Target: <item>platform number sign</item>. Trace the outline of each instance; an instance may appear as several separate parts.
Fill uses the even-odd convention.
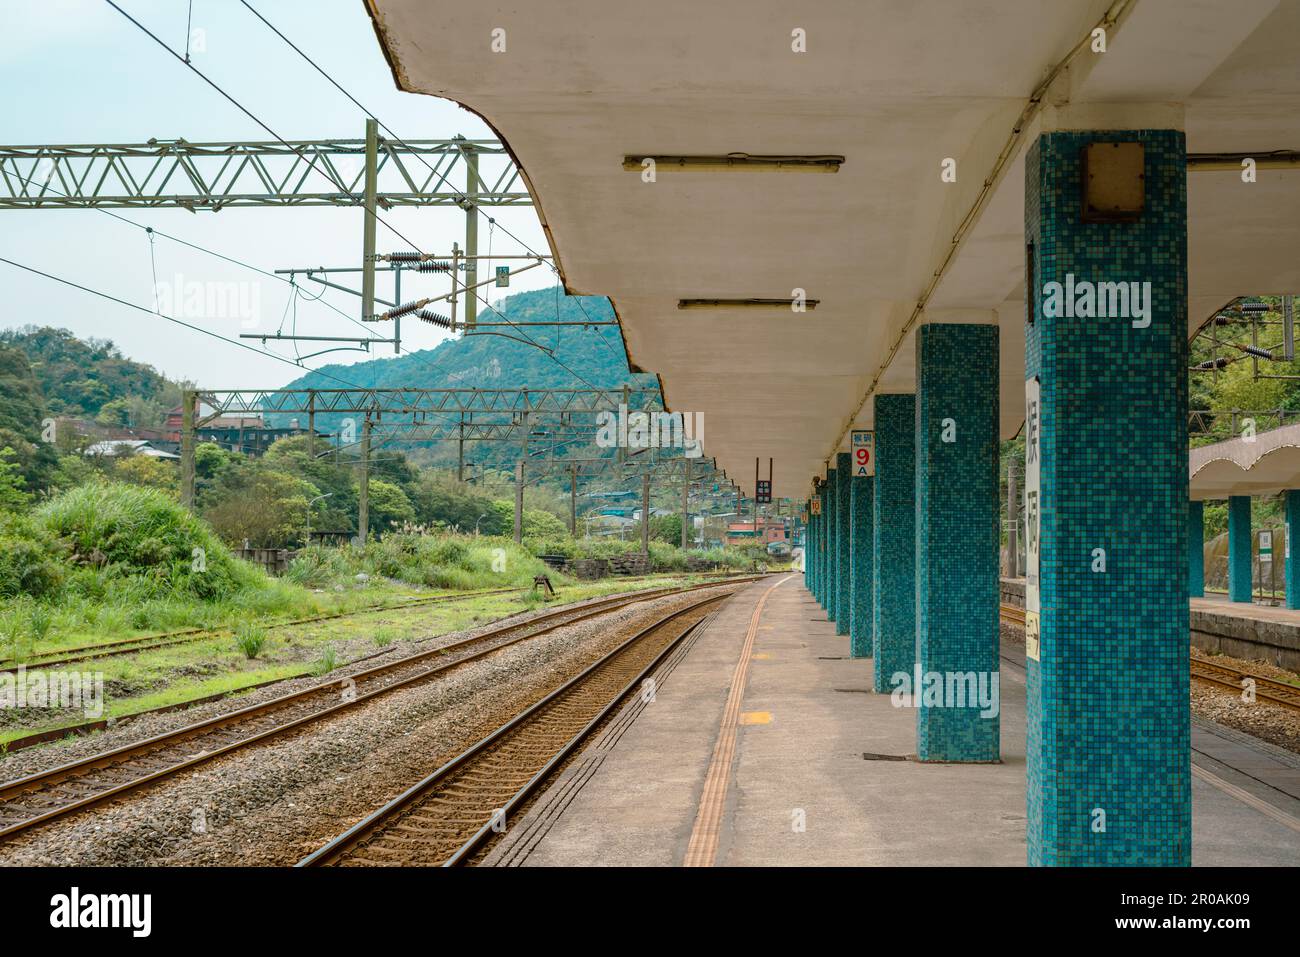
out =
[[[756,502],[759,504],[770,504],[772,500],[771,489],[771,480],[758,480],[756,484]]]
[[[851,445],[854,477],[867,477],[874,476],[875,469],[874,462],[874,432],[862,430],[853,430]]]
[[[495,269],[495,286],[501,288],[508,287],[510,278],[510,266],[497,266]]]
[[[821,503],[820,498],[814,498],[810,501],[811,513],[814,516],[820,516],[822,513]]]
[[[1026,379],[1025,504],[1025,518],[1026,524],[1025,621],[1026,657],[1039,661],[1040,647],[1040,565],[1041,505],[1040,496],[1041,474],[1041,386],[1038,377]]]

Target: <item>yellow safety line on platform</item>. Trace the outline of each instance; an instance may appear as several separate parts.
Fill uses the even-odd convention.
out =
[[[761,614],[770,595],[793,576],[788,576],[767,589],[757,603],[748,626],[745,642],[735,669],[728,697],[686,853],[684,867],[709,867],[714,865],[719,842],[721,821],[726,799],[740,718],[740,709],[747,681],[748,672]]]
[[[1248,805],[1274,820],[1295,831],[1300,833],[1300,819],[1280,809],[1238,786],[1201,767],[1193,765],[1191,769],[1193,776],[1198,777],[1227,794]]]

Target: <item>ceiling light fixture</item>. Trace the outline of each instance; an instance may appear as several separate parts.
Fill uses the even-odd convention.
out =
[[[719,155],[626,155],[623,160],[623,170],[639,172],[646,168],[646,161],[653,161],[656,171],[678,171],[707,172],[726,171],[835,173],[846,160],[842,155],[754,155],[739,152]]]
[[[791,309],[797,302],[805,309],[814,310],[820,301],[816,299],[806,299],[799,301],[789,298],[757,298],[735,299],[703,298],[693,298],[691,299],[678,299],[678,309],[737,309],[760,308],[778,308]]]

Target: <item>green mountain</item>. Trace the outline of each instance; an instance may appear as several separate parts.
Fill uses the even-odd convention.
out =
[[[518,293],[480,311],[480,323],[511,323],[519,327],[499,326],[444,341],[432,349],[345,365],[326,365],[285,385],[285,389],[341,389],[349,385],[370,388],[478,388],[482,389],[617,388],[625,383],[640,388],[657,386],[655,375],[630,372],[617,326],[542,326],[543,322],[610,322],[615,316],[607,298],[567,296],[554,289]],[[511,469],[518,450],[503,443],[475,442],[466,459],[490,468]],[[403,448],[415,451],[414,458],[426,464],[446,465],[457,460],[454,444],[403,443]],[[336,432],[343,416],[317,415],[317,429]],[[407,317],[402,325],[405,333],[420,322]],[[277,425],[291,417],[277,416]],[[592,455],[592,448],[584,448],[583,455]]]
[[[607,298],[568,296],[552,289],[518,293],[480,311],[480,323],[512,323],[522,328],[498,327],[444,341],[432,349],[347,365],[326,365],[286,385],[284,389],[335,389],[347,387],[337,380],[368,388],[478,388],[619,387],[625,382],[643,387],[656,384],[654,375],[630,373],[617,327],[535,326],[542,322],[612,321],[615,316]],[[422,323],[407,316],[403,321],[403,331],[408,334]],[[392,331],[384,325],[377,330],[388,336]]]
[[[108,340],[81,340],[64,328],[27,326],[0,331],[0,343],[25,353],[50,415],[95,418],[110,404],[119,403],[113,409],[125,410],[127,404],[162,403],[180,401],[175,385],[153,367],[127,358]],[[156,422],[126,422],[127,412],[120,411],[115,424],[153,426]]]

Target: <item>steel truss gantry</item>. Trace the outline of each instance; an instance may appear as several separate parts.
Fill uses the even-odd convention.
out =
[[[571,492],[576,498],[576,483],[585,468],[619,469],[621,474],[642,474],[647,496],[650,473],[670,475],[681,471],[684,491],[691,479],[718,474],[711,459],[702,468],[678,449],[617,449],[613,457],[587,459],[556,457],[556,448],[597,439],[600,414],[665,412],[659,388],[615,388],[480,389],[472,388],[433,389],[401,388],[186,390],[182,400],[181,455],[181,501],[192,508],[195,478],[194,457],[196,429],[222,416],[306,415],[308,435],[314,447],[317,435],[316,415],[355,415],[362,420],[356,430],[359,449],[359,537],[365,541],[368,518],[368,473],[372,441],[458,441],[458,476],[463,478],[465,441],[512,441],[520,444],[516,468],[516,538],[521,537],[522,498],[526,477],[562,469],[571,475]],[[530,443],[545,441],[543,448],[530,452]],[[541,463],[532,459],[541,453],[547,456]]]
[[[196,143],[155,139],[142,144],[111,144],[0,146],[0,209],[101,208],[184,208],[194,211],[244,207],[365,206],[367,141],[363,139]],[[532,206],[532,200],[511,157],[499,141],[462,139],[401,141],[378,136],[375,154],[375,204],[384,209],[400,206]]]

